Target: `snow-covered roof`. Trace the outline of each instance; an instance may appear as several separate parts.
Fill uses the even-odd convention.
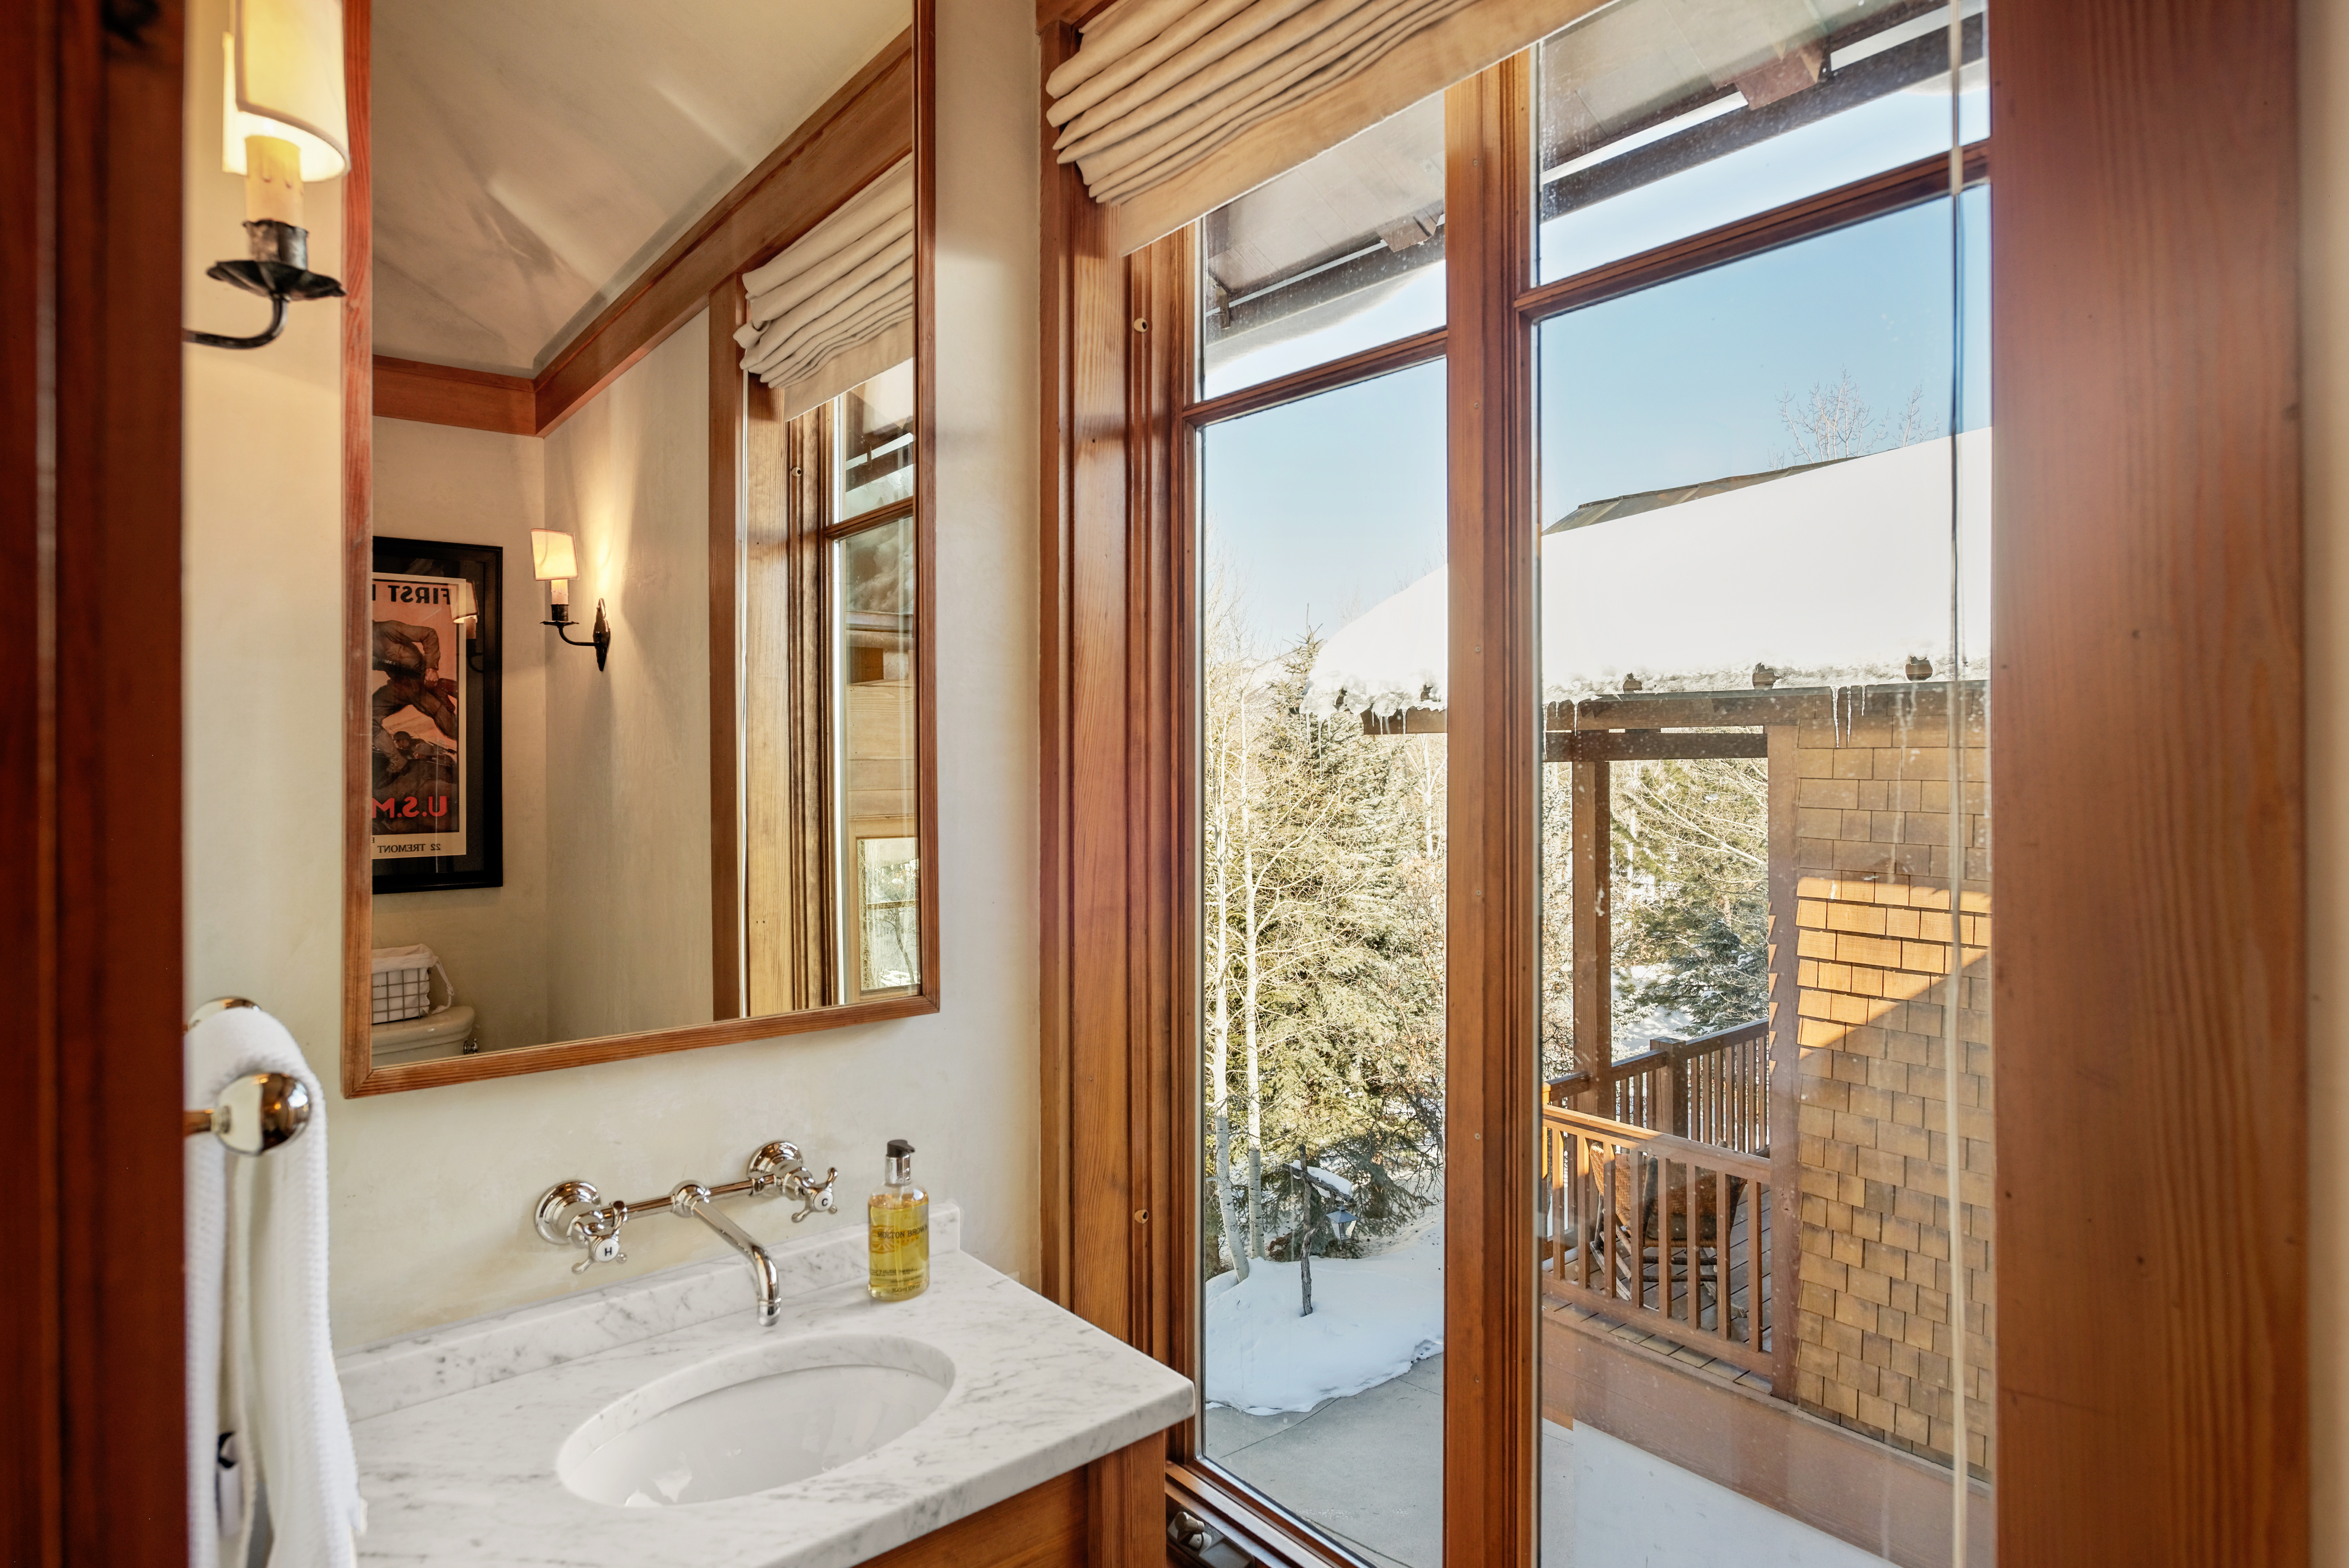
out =
[[[1841,462],[1793,469],[1764,482],[1687,487],[1693,499],[1603,512],[1600,521],[1546,531],[1541,545],[1541,659],[1546,701],[1563,701],[1620,689],[1628,673],[1650,691],[1750,688],[1755,664],[1768,665],[1791,685],[1902,680],[1908,657],[1921,654],[1944,669],[1951,647],[1952,441],[1942,438]],[[1317,664],[1309,702],[1324,712],[1339,705],[1382,713],[1444,704],[1448,573],[1441,568],[1371,608],[1329,636]],[[1956,441],[1964,668],[1979,671],[1988,648],[1990,431],[1964,433]]]

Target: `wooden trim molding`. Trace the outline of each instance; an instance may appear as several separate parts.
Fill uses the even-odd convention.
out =
[[[142,1213],[169,1232],[180,1212],[182,962],[181,512],[183,357],[220,351],[181,346],[184,15],[176,0],[133,7],[20,0],[0,11],[0,568],[12,592],[0,644],[12,679],[0,726],[0,969],[9,1000],[9,1119],[0,1165],[14,1207],[7,1284],[0,1297],[0,1551],[11,1563],[158,1568],[187,1562],[181,1268],[122,1241],[98,1216]]]
[[[1123,745],[1101,746],[1093,729],[1119,710],[1128,623],[1122,612],[1126,426],[1124,262],[1110,253],[1105,225],[1073,168],[1057,164],[1039,100],[1041,253],[1040,317],[1041,475],[1040,519],[1040,1054],[1041,1109],[1041,1286],[1049,1298],[1077,1311],[1079,1194],[1098,1191],[1094,1136],[1077,1113],[1078,1041],[1091,1043],[1123,1007],[1123,978],[1105,954],[1078,943],[1082,921],[1122,907],[1124,822],[1114,794],[1096,795],[1102,776],[1121,769]],[[1046,75],[1076,51],[1076,29],[1064,22],[1043,31],[1041,71]],[[1123,1335],[1123,1302],[1093,1321]],[[1127,1185],[1122,1176],[1107,1195],[1123,1207]]]
[[[345,290],[342,358],[343,735],[345,795],[341,837],[344,916],[342,923],[341,1068],[346,1094],[371,1070],[372,865],[364,811],[372,762],[367,732],[371,649],[359,633],[371,620],[373,422],[372,287],[371,0],[345,0],[346,78],[350,164],[343,181]]]
[[[378,411],[381,416],[512,434],[545,436],[702,309],[713,293],[776,254],[912,151],[917,110],[914,33],[910,28],[880,52],[689,228],[532,377],[493,374],[387,356],[374,358]]]
[[[748,308],[738,278],[730,277],[710,292],[707,303],[708,449],[708,579],[712,1018],[722,1022],[745,1015],[744,807],[741,786],[742,560],[747,533],[748,466],[746,376],[731,335]]]
[[[1991,189],[1995,463],[1991,735],[1997,784],[1997,1513],[2001,1563],[2303,1564],[2309,1551],[2307,1169],[2295,5],[2271,0],[2213,8],[2181,0],[2084,0],[2002,11],[1992,61],[1999,173]],[[2188,1149],[2209,1180],[2182,1179],[2178,1152]]]
[[[1062,25],[1078,29],[1112,4],[1114,0],[1037,0],[1036,21],[1038,32],[1043,33]],[[1048,77],[1052,67],[1048,67],[1040,75]]]
[[[938,826],[936,519],[937,515],[936,215],[938,57],[936,0],[915,0],[911,117],[915,181],[915,281],[916,478],[915,481],[916,602],[919,614],[916,655],[916,801],[921,994],[935,1006],[940,997],[942,909]]]
[[[911,152],[916,119],[914,34],[910,27],[815,111],[574,337],[535,377],[538,434],[549,432],[692,317],[719,284],[771,258]]]
[[[372,412],[380,417],[515,435],[538,435],[533,383],[528,378],[382,356],[372,356]]]

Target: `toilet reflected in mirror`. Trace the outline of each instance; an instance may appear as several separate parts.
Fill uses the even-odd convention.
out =
[[[375,1061],[388,1065],[471,1054],[481,1049],[475,1009],[460,1003],[438,957],[428,945],[419,944],[373,950],[370,966],[370,1041]]]

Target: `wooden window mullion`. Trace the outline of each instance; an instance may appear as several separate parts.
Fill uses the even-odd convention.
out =
[[[1448,294],[1449,596],[1445,1220],[1444,1563],[1453,1565],[1534,1563],[1538,1432],[1535,1181],[1537,1140],[1539,676],[1535,595],[1538,538],[1530,510],[1530,332],[1515,307],[1530,277],[1532,150],[1530,50],[1455,86],[1445,93],[1446,281]]]

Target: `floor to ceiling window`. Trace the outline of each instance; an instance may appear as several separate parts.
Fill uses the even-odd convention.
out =
[[[1987,193],[1951,194],[1964,143],[1987,128],[1981,6],[1730,5],[1692,30],[1671,0],[1630,0],[1553,36],[1537,53],[1538,275],[1565,307],[1537,321],[1534,352],[1541,725],[1541,1272],[1546,1565],[1720,1552],[1733,1539],[1771,1562],[1951,1561],[1978,1511],[1958,1494],[1991,1476],[1988,620]],[[1630,1417],[1602,1392],[1642,1375],[1673,1383],[1674,1423]],[[1707,1454],[1709,1429],[1743,1425],[1747,1451]]]
[[[1693,23],[1672,0],[1624,0],[1547,39],[1532,56],[1526,266],[1507,326],[1526,333],[1526,524],[1536,531],[1539,718],[1533,789],[1538,1022],[1519,1059],[1537,1079],[1538,1128],[1465,1124],[1445,1100],[1445,995],[1475,957],[1446,939],[1447,758],[1487,739],[1454,720],[1447,534],[1444,102],[1432,98],[1208,216],[1195,229],[1200,346],[1185,438],[1198,552],[1199,1362],[1206,1410],[1195,1455],[1350,1560],[1433,1568],[1443,1561],[1444,1150],[1484,1137],[1536,1143],[1541,1563],[1987,1562],[1986,1488],[1993,1473],[1989,975],[1986,15],[1973,4],[1730,4]]]
[[[1391,736],[1350,698],[1347,665],[1331,651],[1392,595],[1440,573],[1445,550],[1444,370],[1440,359],[1332,386],[1320,366],[1443,324],[1442,104],[1434,98],[1207,217],[1201,225],[1198,464],[1202,1100],[1203,1457],[1366,1562],[1435,1568],[1441,1552],[1444,1002],[1445,759],[1442,735]],[[1441,687],[1445,658],[1440,632],[1413,654],[1420,684]],[[1249,389],[1259,405],[1216,418],[1216,395]]]

